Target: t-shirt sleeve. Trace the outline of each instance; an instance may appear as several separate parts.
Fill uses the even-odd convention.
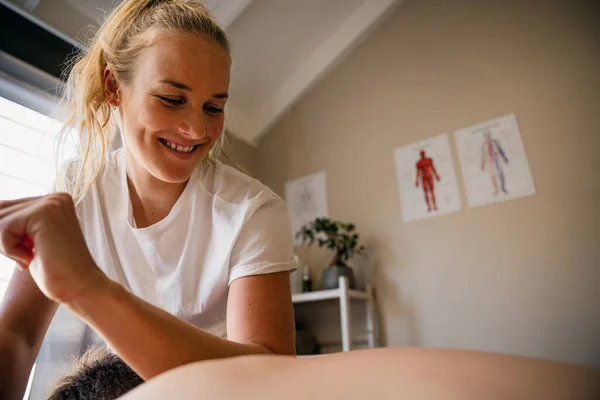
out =
[[[56,175],[55,179],[48,191],[48,194],[59,192],[69,192],[70,187],[75,183],[76,178],[81,162],[79,159],[69,159],[59,166]]]
[[[242,228],[232,250],[229,267],[229,284],[240,277],[295,270],[296,263],[293,257],[293,241],[289,216],[285,203],[275,194],[269,193],[264,199]]]

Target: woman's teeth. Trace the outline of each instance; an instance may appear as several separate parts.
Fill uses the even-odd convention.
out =
[[[195,146],[184,147],[170,142],[164,139],[160,139],[162,143],[174,150],[177,151],[181,152],[188,153],[194,150]]]

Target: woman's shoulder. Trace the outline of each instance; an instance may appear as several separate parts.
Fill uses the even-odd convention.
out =
[[[50,192],[68,192],[75,196],[75,193],[82,193],[76,203],[82,203],[91,197],[91,193],[97,191],[99,187],[104,187],[108,185],[114,186],[115,182],[119,180],[121,175],[119,172],[123,167],[123,157],[120,149],[107,154],[103,163],[99,165],[100,169],[96,177],[90,185],[86,186],[85,179],[81,179],[83,175],[91,172],[83,170],[84,166],[84,161],[81,156],[76,156],[61,163],[57,170],[56,177]]]
[[[60,180],[69,181],[75,179],[83,165],[84,162],[81,156],[76,156],[63,161],[58,168],[57,175],[57,181]],[[101,164],[101,170],[100,177],[104,173],[117,171],[123,163],[123,154],[122,149],[118,149],[106,154],[105,162]]]
[[[213,160],[203,165],[197,175],[198,181],[206,191],[228,203],[239,204],[254,201],[260,198],[269,199],[278,199],[278,196],[268,187],[256,179],[244,173],[233,167],[223,163],[218,160]]]

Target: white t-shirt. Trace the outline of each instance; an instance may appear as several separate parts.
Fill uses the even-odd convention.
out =
[[[139,229],[135,226],[127,184],[124,151],[120,149],[110,154],[103,172],[78,205],[77,210],[87,244],[96,263],[107,275],[144,300],[215,335],[226,337],[226,307],[229,283],[245,276],[293,270],[296,266],[293,256],[292,234],[287,209],[283,201],[265,185],[220,162],[207,163],[195,170],[182,194],[167,217],[152,226]],[[37,360],[30,398],[39,399],[46,397],[57,376],[63,375],[73,356],[79,355],[86,346],[99,339],[94,332],[61,306],[50,327]]]

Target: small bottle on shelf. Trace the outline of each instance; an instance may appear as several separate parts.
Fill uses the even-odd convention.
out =
[[[312,282],[311,280],[308,266],[305,265],[304,268],[303,272],[302,285],[302,292],[304,293],[312,291]]]

